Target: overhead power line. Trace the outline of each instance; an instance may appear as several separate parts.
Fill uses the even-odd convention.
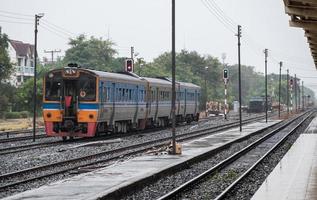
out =
[[[7,14],[20,16],[29,17],[31,18],[32,17],[33,19],[34,15],[24,14],[15,12],[11,12],[2,10],[0,10],[0,13],[6,13]]]
[[[30,24],[28,25],[32,24],[32,25],[35,23],[27,22],[15,21],[1,20],[0,18],[0,22],[7,23],[20,24]]]

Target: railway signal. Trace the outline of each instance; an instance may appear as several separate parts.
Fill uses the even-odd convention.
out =
[[[293,78],[292,80],[291,78],[289,83],[292,88],[293,85]]]
[[[128,59],[125,60],[125,71],[128,72],[133,72],[134,70],[134,68],[133,59],[128,58]]]
[[[226,82],[228,79],[229,72],[228,69],[224,69],[223,72],[223,78]]]
[[[229,73],[228,69],[224,69],[223,72],[223,76],[225,87],[225,103],[224,116],[226,120],[227,118],[227,107],[228,109],[227,102],[227,85],[229,77]]]

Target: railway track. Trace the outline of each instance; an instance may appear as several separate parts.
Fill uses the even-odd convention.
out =
[[[0,144],[2,143],[6,143],[20,141],[31,140],[33,139],[32,130],[22,130],[20,131],[15,131],[1,132],[0,135],[1,139],[0,140]],[[41,138],[45,138],[46,136],[46,134],[36,134],[35,138],[37,139]],[[36,129],[36,132],[42,132],[45,130],[42,128],[38,129]],[[25,136],[18,136],[22,134]],[[24,135],[26,134],[31,134],[29,135]],[[11,134],[11,138],[10,136]]]
[[[137,133],[133,132],[131,133],[119,134],[102,136],[94,138],[79,138],[68,141],[66,143],[61,141],[51,141],[38,143],[22,145],[12,146],[5,148],[0,148],[0,156],[15,153],[17,153],[34,149],[44,148],[54,146],[56,145],[69,144],[69,142],[75,142],[90,141],[107,140],[111,139],[122,138],[132,136],[136,134]],[[216,117],[211,117],[204,119],[203,119],[199,122],[202,122],[207,121],[212,119],[223,118],[223,116],[214,116]],[[157,129],[153,128],[155,129],[146,130],[138,133],[142,134],[152,132],[158,129],[155,128]],[[11,141],[21,141],[19,136],[17,140],[13,138],[9,140],[5,139],[4,143],[6,143]],[[24,131],[23,131],[23,133],[28,133]],[[162,128],[161,128],[158,130],[162,130]],[[261,115],[260,118],[258,119],[261,119]],[[24,138],[21,139],[24,140]],[[236,116],[231,116],[234,117]],[[32,138],[27,138],[30,139]],[[1,139],[0,142],[1,144]]]
[[[77,158],[35,167],[30,168],[10,173],[0,175],[0,192],[4,192],[10,188],[15,188],[22,184],[26,184],[30,182],[65,173],[92,165],[109,162],[115,160],[119,160],[125,157],[130,156],[134,156],[140,153],[142,153],[154,147],[158,148],[166,145],[171,139],[171,137],[167,137],[156,140],[150,141],[143,143],[133,145],[108,151],[101,152],[94,154]],[[221,131],[232,128],[238,125],[237,121],[226,125],[194,131],[192,132],[177,136],[178,141],[183,141],[188,140]],[[244,121],[243,124],[248,123],[259,120],[264,118],[264,116],[261,116],[250,119]]]
[[[276,128],[234,154],[191,179],[181,185],[172,191],[158,198],[159,200],[176,199],[194,199],[198,197],[205,199],[226,199],[230,197],[234,199],[232,195],[232,190],[239,187],[239,183],[259,165],[269,155],[278,148],[312,116],[313,112],[302,115]],[[225,188],[218,182],[224,182]],[[225,179],[234,180],[230,183]],[[241,171],[237,170],[242,168],[245,170]],[[213,189],[209,189],[212,185]]]

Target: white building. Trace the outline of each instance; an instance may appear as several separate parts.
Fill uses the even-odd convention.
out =
[[[9,44],[8,51],[10,59],[10,60],[14,67],[14,72],[12,75],[10,82],[13,85],[17,87],[19,86],[28,79],[33,77],[34,75],[34,45],[33,45],[19,41],[13,40],[9,40]]]

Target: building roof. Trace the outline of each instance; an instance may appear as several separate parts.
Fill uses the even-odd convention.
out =
[[[285,5],[285,11],[291,18],[290,22],[290,26],[295,27],[303,28],[305,32],[305,35],[307,38],[315,64],[316,69],[317,67],[317,0],[283,0]]]
[[[17,54],[17,56],[24,56],[31,55],[29,56],[33,57],[34,47],[35,46],[27,43],[23,43],[22,41],[13,40],[9,40],[10,43],[15,50]]]

